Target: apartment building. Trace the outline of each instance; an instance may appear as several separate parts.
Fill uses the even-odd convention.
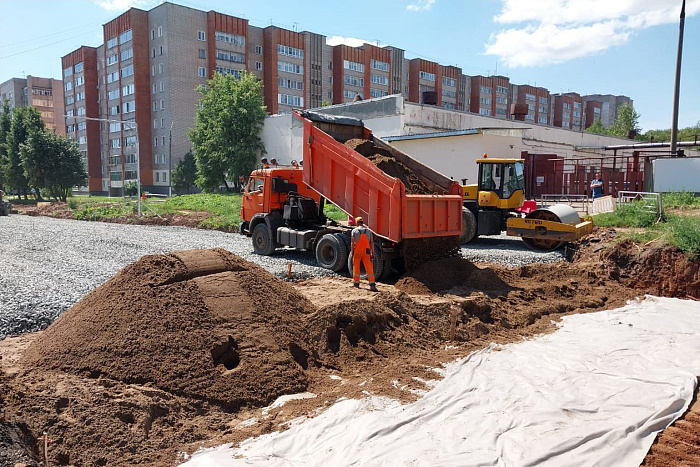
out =
[[[243,69],[253,73],[263,82],[263,97],[269,113],[287,113],[295,109],[319,107],[326,103],[340,104],[351,101],[358,96],[364,99],[400,94],[410,101],[460,111],[468,111],[503,119],[511,118],[508,111],[511,103],[526,103],[528,108],[526,120],[535,124],[552,125],[557,114],[559,125],[572,129],[582,129],[581,98],[564,101],[558,114],[547,89],[512,85],[505,76],[467,76],[458,68],[418,58],[408,59],[401,48],[368,44],[357,47],[328,44],[324,35],[307,31],[297,32],[273,26],[261,28],[250,25],[248,19],[164,2],[148,11],[132,8],[103,26],[103,42],[95,47],[83,46],[62,57],[64,83],[58,89],[66,94],[58,100],[65,106],[66,122],[57,126],[78,141],[87,166],[90,193],[120,195],[126,183],[140,178],[145,190],[156,193],[167,193],[171,182],[170,172],[191,148],[186,132],[193,126],[199,98],[196,89],[217,73],[238,77]],[[24,86],[13,84],[5,86],[4,94],[22,97]],[[567,110],[564,104],[579,107]]]
[[[584,96],[584,129],[587,129],[598,120],[602,120],[602,103],[597,101],[592,100],[586,101]]]
[[[553,102],[552,113],[552,117],[553,126],[570,129],[576,131],[582,131],[583,127],[583,99],[578,93],[571,93],[557,94],[552,96]]]
[[[550,125],[550,110],[551,98],[550,93],[547,89],[540,87],[536,87],[528,85],[511,85],[513,90],[512,95],[512,103],[519,104],[527,106],[527,114],[525,114],[524,119],[526,122],[546,125]]]
[[[2,102],[7,101],[11,110],[16,107],[29,106],[35,107],[40,113],[46,128],[55,131],[60,134],[65,134],[65,128],[63,121],[64,106],[63,101],[63,81],[51,78],[44,78],[29,75],[25,78],[12,78],[0,84],[0,112],[2,112]]]
[[[470,111],[474,113],[478,113],[482,115],[495,117],[501,119],[509,119],[508,108],[511,103],[509,98],[510,84],[508,77],[500,76],[484,77],[484,76],[471,76],[471,90]]]
[[[601,112],[600,113],[600,120],[604,127],[607,128],[611,126],[617,118],[619,107],[625,104],[633,106],[633,100],[626,96],[622,95],[598,94],[582,96],[585,102],[591,102],[591,101],[600,103]],[[594,122],[590,122],[591,125]]]

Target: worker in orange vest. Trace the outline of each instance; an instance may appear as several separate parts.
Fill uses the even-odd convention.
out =
[[[362,217],[357,217],[355,220],[356,228],[352,230],[351,237],[351,250],[353,266],[353,275],[354,287],[359,288],[360,276],[360,270],[361,264],[363,264],[367,275],[371,291],[378,291],[375,284],[375,278],[373,269],[374,249],[373,234],[364,224]]]

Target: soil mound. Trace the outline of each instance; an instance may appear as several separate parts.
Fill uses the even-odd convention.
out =
[[[432,194],[432,192],[415,174],[412,170],[404,165],[395,158],[390,152],[376,146],[369,140],[361,139],[351,139],[345,142],[345,145],[367,158],[383,171],[389,175],[398,179],[405,185],[406,192],[410,194]]]
[[[267,404],[280,395],[305,391],[308,383],[305,371],[310,359],[303,316],[315,310],[314,306],[290,285],[276,278],[258,266],[221,249],[184,251],[169,254],[147,256],[125,268],[66,312],[29,347],[23,357],[23,363],[30,368],[52,369],[92,378],[103,376],[126,383],[147,384],[176,395],[207,401],[230,411],[244,405],[259,406]]]
[[[700,299],[700,259],[690,260],[682,251],[670,246],[642,249],[636,246],[632,241],[626,240],[601,253],[601,258],[608,268],[607,272],[610,278],[620,281],[631,287],[644,290],[648,293],[662,296],[683,298],[687,297]]]

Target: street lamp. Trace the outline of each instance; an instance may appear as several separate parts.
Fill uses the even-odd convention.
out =
[[[169,170],[168,174],[169,178],[169,197],[172,197],[172,131],[174,122],[171,122],[170,128],[169,131]]]
[[[139,146],[138,133],[138,126],[136,122],[127,122],[120,120],[116,120],[81,116],[63,115],[64,118],[79,119],[112,123],[118,123],[123,126],[127,125],[130,129],[136,129],[136,156],[137,178],[137,193],[138,217],[141,217],[142,213],[141,204],[141,194],[140,171]]]

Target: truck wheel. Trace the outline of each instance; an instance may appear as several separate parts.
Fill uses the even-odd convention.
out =
[[[243,222],[239,223],[239,229],[238,231],[239,233],[244,235],[248,233],[247,230],[248,232],[249,223],[245,221],[241,221]]]
[[[348,250],[345,241],[341,238],[337,238],[342,234],[325,234],[317,243],[315,251],[317,262],[321,267],[331,270],[335,272],[340,272],[345,266],[348,256]]]
[[[465,207],[462,207],[462,233],[460,237],[460,243],[464,244],[469,242],[475,238],[477,229],[477,223],[476,218],[472,212],[472,211]]]
[[[380,281],[390,273],[391,269],[391,260],[383,260],[379,259],[381,251],[375,246],[375,255],[373,263],[373,267],[376,281]],[[353,277],[353,260],[352,255],[349,255],[347,261],[347,265],[350,277]],[[360,277],[363,281],[367,279],[367,275],[363,265],[360,265]]]
[[[272,236],[266,224],[263,222],[255,226],[252,233],[252,242],[255,254],[269,256],[275,251],[277,244],[272,238]]]

